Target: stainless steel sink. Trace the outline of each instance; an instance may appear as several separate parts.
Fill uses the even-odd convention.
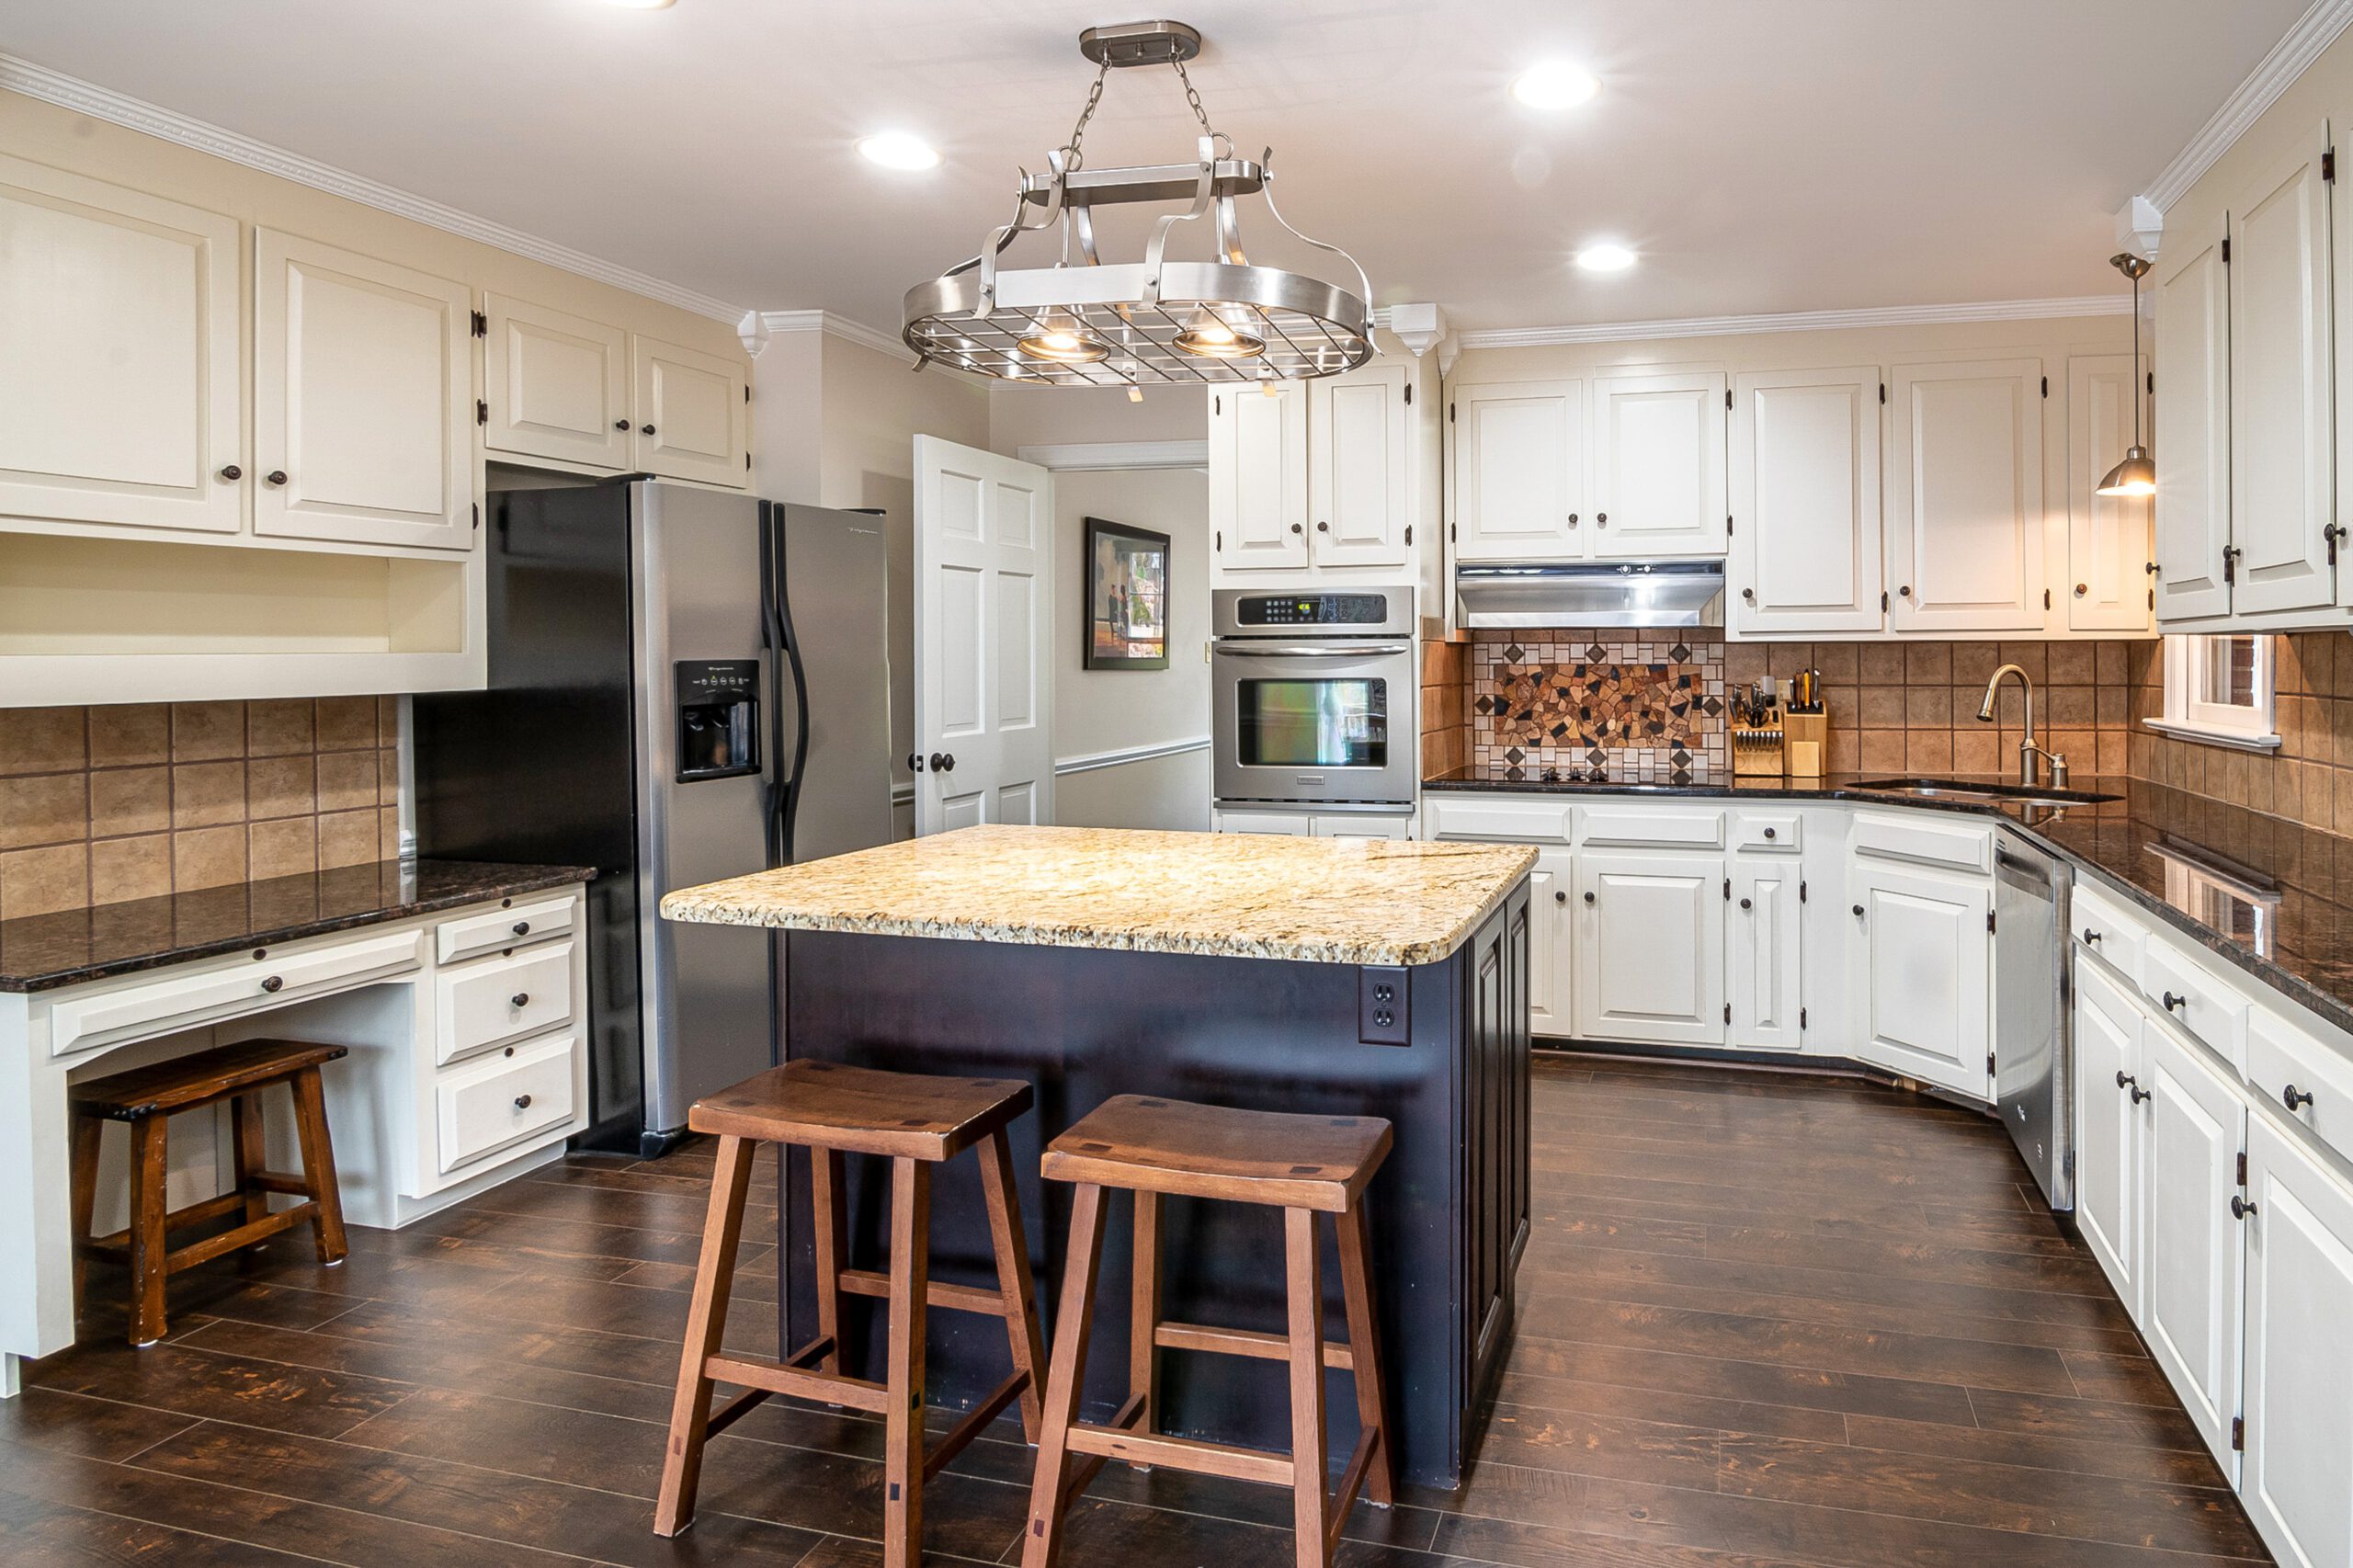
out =
[[[2121,798],[2114,794],[1976,780],[1922,778],[1895,778],[1859,781],[1852,787],[1860,790],[1935,799],[1946,799],[2056,808],[2100,803]]]

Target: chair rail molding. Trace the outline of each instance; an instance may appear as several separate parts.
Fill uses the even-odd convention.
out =
[[[1056,758],[1053,765],[1054,774],[1063,776],[1206,750],[1211,745],[1211,737],[1205,734],[1167,741]]]

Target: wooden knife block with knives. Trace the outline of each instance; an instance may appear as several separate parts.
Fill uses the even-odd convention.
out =
[[[1792,678],[1787,702],[1762,682],[1754,693],[1735,693],[1732,703],[1730,734],[1733,777],[1814,779],[1825,771],[1827,720],[1818,671],[1808,670]]]

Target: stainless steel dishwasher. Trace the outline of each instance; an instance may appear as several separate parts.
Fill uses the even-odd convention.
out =
[[[2063,864],[2004,835],[1995,843],[1995,1037],[1993,1057],[1995,1096],[2004,1123],[2054,1210],[2073,1209],[2072,1046],[2064,984],[2066,911],[2070,877]]]

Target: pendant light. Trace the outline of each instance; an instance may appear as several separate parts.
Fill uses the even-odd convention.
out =
[[[1337,374],[1362,365],[1373,355],[1369,281],[1351,256],[1292,229],[1274,204],[1271,149],[1254,161],[1235,156],[1230,138],[1214,129],[1185,68],[1202,48],[1199,31],[1180,22],[1159,20],[1087,28],[1079,37],[1080,52],[1097,67],[1092,87],[1066,144],[1049,153],[1047,174],[1020,173],[1014,220],[990,232],[979,254],[906,293],[902,338],[920,358],[981,374],[1049,385],[1265,384]],[[1083,142],[1111,69],[1157,65],[1173,67],[1200,130],[1190,162],[1095,170],[1085,167]],[[1248,261],[1242,244],[1237,199],[1261,195],[1274,222],[1299,241],[1346,263],[1356,290]],[[1187,205],[1155,219],[1139,261],[1106,263],[1097,246],[1094,210],[1121,204]],[[1023,233],[1057,230],[1062,251],[1054,265],[1011,268],[999,260]],[[1166,245],[1176,224],[1211,219],[1213,260],[1171,260]]]
[[[2138,301],[2140,280],[2151,267],[2149,260],[2127,252],[2111,257],[2111,264],[2132,280],[2133,348],[2132,399],[2134,413],[2134,439],[2124,459],[2108,472],[2097,487],[2097,494],[2145,499],[2156,494],[2155,468],[2142,440],[2143,388],[2139,345],[2140,314]]]

